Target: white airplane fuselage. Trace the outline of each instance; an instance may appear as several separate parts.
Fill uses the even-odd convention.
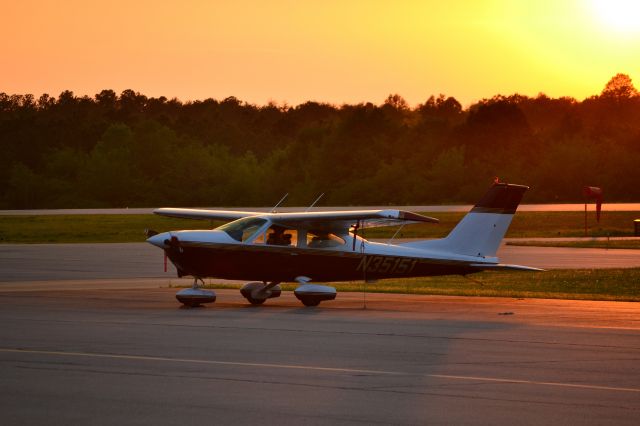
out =
[[[264,213],[213,211],[189,209],[158,209],[156,213],[170,216],[202,219],[231,218],[235,220],[212,230],[187,230],[167,232],[150,236],[148,242],[161,248],[176,267],[179,276],[192,276],[196,279],[211,278],[256,281],[247,285],[241,290],[251,303],[261,303],[268,297],[276,297],[273,289],[278,283],[297,281],[302,285],[295,292],[305,304],[335,298],[335,288],[323,286],[310,287],[309,282],[325,282],[447,275],[465,275],[486,270],[537,270],[523,266],[498,264],[496,252],[527,187],[496,182],[480,201],[445,238],[397,244],[371,242],[356,233],[367,219],[383,227],[389,222],[437,222],[437,219],[409,212],[390,210],[374,211],[370,210],[309,213]]]

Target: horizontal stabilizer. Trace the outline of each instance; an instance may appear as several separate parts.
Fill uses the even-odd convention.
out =
[[[477,268],[484,270],[495,271],[499,270],[512,271],[518,271],[539,272],[546,271],[543,269],[532,267],[518,265],[506,264],[495,264],[479,263],[469,264],[469,266]]]

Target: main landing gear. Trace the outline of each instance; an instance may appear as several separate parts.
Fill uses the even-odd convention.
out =
[[[280,297],[281,293],[281,288],[278,281],[269,283],[263,282],[249,282],[242,286],[240,290],[241,294],[253,305],[262,305],[267,299]]]
[[[300,285],[293,291],[296,298],[301,301],[303,305],[310,307],[317,306],[323,301],[332,300],[336,298],[336,289],[332,287],[318,284],[309,284],[310,278],[304,277],[297,277],[296,280]],[[280,297],[282,291],[279,282],[249,282],[242,286],[240,290],[241,294],[253,305],[262,305],[267,299]],[[179,291],[176,295],[176,298],[179,302],[188,307],[198,307],[204,304],[216,302],[216,293],[212,290],[206,290],[200,287],[199,283],[205,284],[201,278],[194,278],[193,286]]]
[[[294,290],[294,294],[298,300],[299,300],[307,307],[318,306],[321,301],[334,300],[337,293],[335,288],[328,286],[307,283],[312,279],[304,276],[298,276],[295,280],[301,285]]]
[[[296,281],[301,285],[294,290],[294,296],[306,306],[318,306],[321,301],[334,300],[336,296],[336,290],[332,287],[314,284],[308,284],[311,278],[305,277],[297,277]],[[263,282],[251,282],[244,285],[239,292],[253,305],[260,305],[270,298],[280,297],[281,293],[281,288],[278,281],[269,283]]]
[[[202,289],[198,284],[198,280],[204,285],[202,278],[194,278],[194,282],[192,287],[181,290],[176,294],[176,298],[179,302],[188,307],[198,307],[203,304],[215,302],[216,298],[215,291]]]
[[[305,284],[295,289],[294,294],[298,300],[300,300],[306,307],[318,306],[321,301],[332,300],[336,299],[336,292],[335,288],[323,285],[309,284]]]

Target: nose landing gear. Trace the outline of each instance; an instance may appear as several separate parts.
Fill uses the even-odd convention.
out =
[[[194,278],[193,287],[181,290],[176,294],[176,298],[179,302],[188,307],[198,307],[203,304],[215,302],[216,298],[215,291],[202,289],[198,284],[198,280],[204,285],[202,278]]]

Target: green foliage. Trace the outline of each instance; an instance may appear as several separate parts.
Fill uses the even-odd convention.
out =
[[[0,186],[0,208],[126,207],[164,205],[199,206],[233,206],[272,205],[287,191],[290,204],[307,205],[324,191],[324,205],[404,204],[474,202],[496,175],[503,180],[532,185],[525,202],[580,202],[583,185],[603,186],[606,201],[638,201],[640,176],[640,96],[627,75],[619,74],[611,79],[601,94],[580,102],[569,98],[498,96],[482,100],[465,110],[456,99],[440,94],[413,108],[398,94],[390,95],[381,105],[365,104],[336,106],[309,102],[295,107],[246,104],[235,98],[189,102],[147,97],[130,89],[118,94],[104,89],[92,99],[66,91],[55,97],[0,94]]]

